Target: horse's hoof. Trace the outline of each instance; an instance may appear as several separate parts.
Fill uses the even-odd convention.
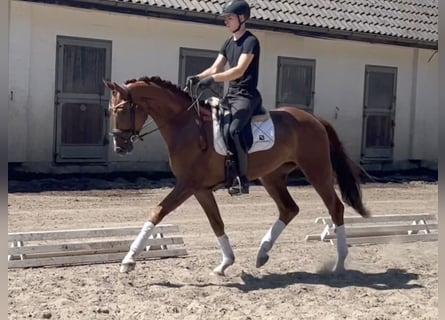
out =
[[[217,266],[219,267],[214,268],[213,270],[213,274],[219,276],[225,276],[225,274],[221,267]]]
[[[267,254],[263,255],[258,255],[257,258],[256,263],[256,267],[258,268],[264,265],[269,259],[269,255]]]
[[[332,272],[336,274],[338,274],[342,273],[346,271],[344,264],[344,262],[337,262],[333,268],[332,267]]]
[[[136,263],[135,262],[133,263],[122,263],[120,268],[120,272],[123,273],[128,273],[134,270],[135,268]]]
[[[222,263],[212,270],[215,275],[221,276],[225,276],[225,270],[229,267],[234,264],[235,259],[233,258],[229,259],[224,259]]]
[[[332,273],[336,274],[340,274],[345,272],[347,270],[343,267],[335,267],[332,269]]]

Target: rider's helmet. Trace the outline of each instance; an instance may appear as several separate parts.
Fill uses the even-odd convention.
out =
[[[243,15],[245,16],[246,20],[250,17],[250,7],[248,3],[244,0],[231,0],[225,4],[222,11],[221,16],[225,16],[230,14]]]

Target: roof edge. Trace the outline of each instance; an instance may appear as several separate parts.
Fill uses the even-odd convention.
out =
[[[178,20],[183,21],[207,24],[222,24],[222,18],[215,14],[193,11],[189,11],[146,4],[116,1],[110,0],[15,0],[17,1],[43,3],[72,7],[129,14],[143,16]],[[438,50],[438,41],[418,40],[370,33],[349,31],[285,23],[265,20],[251,19],[247,24],[249,28],[271,31],[295,34],[301,36],[326,39],[337,39],[350,40],[362,42],[375,43],[418,48],[434,50]]]

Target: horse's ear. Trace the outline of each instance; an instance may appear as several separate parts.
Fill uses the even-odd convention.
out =
[[[114,89],[119,92],[120,95],[122,99],[126,99],[128,95],[128,92],[126,88],[124,88],[118,84],[114,82],[113,83]]]
[[[114,90],[115,88],[113,84],[113,83],[110,82],[106,80],[102,79],[103,82],[105,86],[109,88],[110,90]]]

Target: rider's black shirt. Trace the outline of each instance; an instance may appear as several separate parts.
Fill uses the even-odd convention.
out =
[[[229,86],[229,93],[237,93],[244,89],[250,93],[257,92],[258,77],[259,67],[260,47],[258,39],[250,32],[246,31],[238,40],[234,40],[233,37],[226,40],[221,49],[220,52],[228,61],[231,68],[237,65],[240,57],[242,53],[250,54],[254,55],[253,59],[242,77],[235,80],[230,81]]]

